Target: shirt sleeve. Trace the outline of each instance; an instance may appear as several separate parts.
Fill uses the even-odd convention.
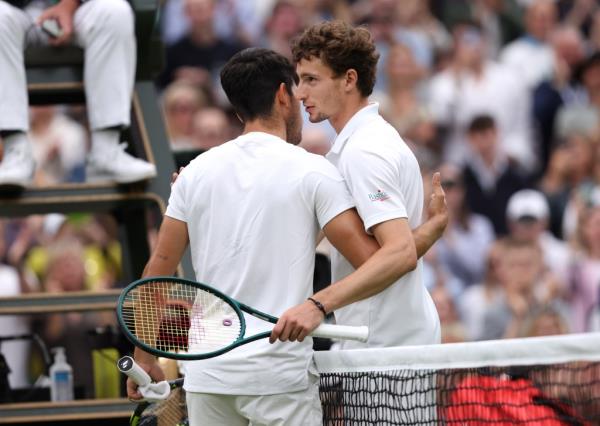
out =
[[[353,208],[355,204],[352,198],[344,180],[334,166],[328,164],[329,170],[322,172],[314,172],[308,173],[304,179],[305,188],[311,195],[311,201],[314,207],[319,225],[322,228],[335,217],[346,210]]]
[[[187,185],[187,175],[183,171],[178,177],[176,181],[172,186],[170,195],[165,215],[170,217],[187,223],[185,196],[185,192]]]
[[[368,234],[373,226],[386,221],[399,218],[408,218],[405,197],[401,189],[396,165],[382,155],[365,149],[355,148],[345,153],[346,157],[342,166],[344,170],[343,174],[356,205],[358,212],[364,223],[365,229]]]

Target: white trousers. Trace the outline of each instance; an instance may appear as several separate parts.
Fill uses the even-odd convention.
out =
[[[186,392],[186,398],[189,419],[192,426],[317,426],[322,424],[322,412],[318,386],[318,376],[314,377],[307,390],[282,394],[266,395],[224,395]]]
[[[135,77],[136,49],[133,12],[126,0],[92,0],[82,4],[77,10],[74,17],[74,42],[84,49],[84,83],[89,120],[92,131],[115,126],[127,126],[130,122],[131,97]],[[44,41],[34,19],[26,11],[13,7],[4,1],[0,0],[0,130],[20,130],[25,131],[29,130],[28,99],[24,61],[24,50],[27,44]]]

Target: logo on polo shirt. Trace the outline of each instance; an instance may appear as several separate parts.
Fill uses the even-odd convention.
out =
[[[379,201],[384,201],[389,199],[390,197],[386,192],[380,189],[378,189],[376,193],[370,193],[368,194],[369,198],[372,202]]]

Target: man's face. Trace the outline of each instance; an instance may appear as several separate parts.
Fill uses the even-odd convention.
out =
[[[519,292],[525,292],[532,289],[542,269],[542,260],[538,251],[529,247],[520,247],[518,248],[511,248],[504,253],[504,257],[502,261],[502,268],[501,279],[508,290]]]
[[[480,30],[472,27],[464,27],[456,30],[454,35],[455,39],[455,59],[457,63],[464,67],[471,67],[476,66],[482,63],[485,57],[485,41]]]
[[[343,98],[342,77],[335,77],[333,71],[319,59],[314,57],[309,60],[303,58],[297,65],[296,70],[299,77],[299,84],[296,90],[296,96],[303,104],[309,116],[309,120],[314,123],[326,120],[337,115],[341,109],[341,101]]]
[[[497,139],[497,131],[494,129],[483,130],[469,133],[468,138],[474,151],[482,157],[486,158],[490,158],[494,157],[496,153]]]
[[[186,0],[184,7],[186,15],[190,23],[191,27],[206,25],[212,25],[214,14],[214,0]]]
[[[533,243],[537,242],[546,228],[546,219],[538,218],[531,216],[525,216],[514,220],[509,221],[510,236],[518,241],[530,242]]]

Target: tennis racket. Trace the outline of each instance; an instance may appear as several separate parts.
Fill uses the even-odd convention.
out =
[[[130,426],[185,426],[189,425],[186,406],[185,393],[183,386],[184,379],[182,378],[167,382],[170,391],[168,395],[165,399],[155,402],[142,401],[137,406],[130,418]],[[140,386],[150,383],[151,379],[147,373],[129,356],[124,356],[117,363],[119,370],[123,373],[127,375]]]
[[[118,300],[117,311],[119,325],[127,338],[136,346],[156,356],[182,360],[194,360],[210,358],[223,354],[239,346],[270,336],[270,330],[246,337],[246,325],[243,312],[273,324],[277,322],[278,318],[259,311],[235,300],[207,285],[188,280],[172,277],[154,277],[135,281],[123,290]],[[320,337],[366,341],[368,337],[368,328],[322,324],[310,334],[314,337]]]

